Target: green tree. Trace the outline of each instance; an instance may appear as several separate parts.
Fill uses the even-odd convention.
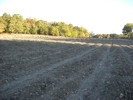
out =
[[[73,25],[71,24],[69,24],[68,27],[71,33],[73,30]]]
[[[11,19],[11,15],[6,13],[5,12],[2,16],[4,26],[5,24],[5,28],[4,32],[9,32],[9,24]]]
[[[30,34],[30,24],[26,21],[28,20],[24,20],[23,27],[24,27],[23,32],[25,34]]]
[[[71,37],[75,37],[74,38],[78,37],[78,31],[77,30],[73,30],[71,34]]]
[[[37,34],[38,33],[37,30],[38,32],[38,27],[37,26],[33,26],[33,28],[31,28],[31,33],[33,34]]]
[[[88,33],[87,29],[85,29],[82,25],[81,30],[81,37],[89,37],[89,33]]]
[[[37,34],[52,35],[57,36],[62,35],[60,36],[75,37],[88,37],[89,35],[87,29],[86,29],[83,27],[74,26],[71,24],[67,24],[63,22],[48,22],[41,20],[31,19],[32,18],[23,19],[23,17],[22,16],[18,14],[14,14],[13,16],[8,15],[10,14],[4,13],[0,18],[0,32],[5,32],[16,33],[33,34]]]
[[[66,27],[67,25],[63,22],[58,22],[57,26],[58,24],[58,28],[60,36],[65,36],[66,31]]]
[[[122,32],[124,33],[122,34],[127,34],[132,32],[133,28],[133,23],[128,23],[125,25],[124,26],[122,30],[124,30]]]
[[[49,27],[49,35],[55,36],[59,36],[59,31],[57,27],[53,26]]]
[[[44,30],[45,32],[44,27],[44,21],[42,20],[38,20],[40,21],[37,21],[38,33],[39,34],[44,34]]]
[[[48,26],[44,26],[44,35],[48,35],[49,31],[49,30]]]
[[[5,22],[1,16],[0,17],[0,33],[4,32],[5,31],[5,27],[6,27],[4,23],[5,23]]]
[[[5,25],[4,24],[0,22],[0,33],[4,32],[5,30]]]
[[[29,29],[30,27],[29,33],[32,34],[37,34],[38,32],[37,21],[34,17],[34,19],[28,18],[26,19]]]
[[[23,24],[24,22],[23,17],[18,14],[14,14],[11,19],[9,23],[9,32],[10,32],[14,33],[12,32],[18,33],[22,33],[24,29]]]
[[[47,35],[48,33],[48,27],[47,26],[43,20],[39,20],[38,22],[37,20],[38,33],[39,34],[43,34]]]
[[[71,31],[69,29],[68,25],[65,25],[63,29],[64,35],[67,37],[71,37]]]

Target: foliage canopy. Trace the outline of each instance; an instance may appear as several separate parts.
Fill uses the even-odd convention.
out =
[[[7,33],[15,33],[32,34],[40,34],[47,35],[58,36],[75,37],[86,37],[90,36],[87,34],[89,34],[87,30],[83,27],[74,26],[71,24],[67,24],[63,22],[48,22],[41,20],[34,19],[30,18],[23,19],[23,17],[21,15],[17,14],[15,14],[12,16],[6,13],[5,13],[1,16],[0,17],[0,33],[4,32]]]

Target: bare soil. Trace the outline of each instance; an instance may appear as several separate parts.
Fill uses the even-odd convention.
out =
[[[56,37],[40,35],[8,34],[0,34],[0,100],[133,100],[133,40],[119,39],[110,39],[108,40],[104,39],[80,39],[61,37]]]

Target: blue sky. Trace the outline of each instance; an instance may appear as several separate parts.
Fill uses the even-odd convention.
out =
[[[25,18],[37,18],[38,20],[41,19],[47,21],[62,21],[68,23],[68,24],[71,23],[76,26],[84,26],[88,31],[92,31],[95,33],[113,33],[111,32],[117,33],[121,33],[122,31],[123,26],[127,23],[133,23],[133,0],[0,0],[0,15],[1,15],[5,12],[12,15],[15,14],[19,14],[23,16]]]

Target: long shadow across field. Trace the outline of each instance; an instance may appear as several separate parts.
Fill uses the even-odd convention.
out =
[[[75,60],[78,59],[73,57],[76,57],[78,55],[85,54],[83,53],[89,50],[90,49],[95,48],[98,46],[96,45],[91,45],[83,44],[85,45],[77,44],[53,42],[35,41],[20,41],[16,40],[16,41],[1,40],[0,43],[0,65],[1,65],[0,68],[1,72],[0,73],[2,77],[1,78],[1,87],[3,94],[8,91],[8,89],[13,88],[9,86],[12,84],[10,83],[21,80],[21,77],[26,77],[24,76],[29,75],[35,73],[35,72],[53,65],[54,64],[64,61],[67,59],[74,58]],[[9,94],[13,94],[11,93],[6,94],[7,98]],[[8,87],[4,89],[3,86]],[[70,62],[69,59],[68,61]],[[4,90],[5,92],[3,92]]]
[[[102,43],[104,46],[106,50],[106,45],[103,44],[115,44],[117,45],[112,45],[116,48],[110,52],[112,52],[118,49],[119,51],[121,46],[121,51],[124,56],[122,59],[125,57],[129,63],[127,65],[131,66],[133,57],[131,55],[131,60],[128,56],[133,54],[132,49],[133,51],[133,49],[129,47],[123,46],[121,45],[133,45],[131,41],[115,40],[111,40],[93,39],[95,40],[89,39],[85,39],[77,40],[79,39],[73,40],[68,40],[60,39],[60,41],[71,41],[69,42],[59,43],[58,38],[57,42],[52,42],[36,41],[19,41],[17,40],[13,41],[1,40],[0,43],[0,67],[1,85],[0,87],[3,100],[6,99],[12,99],[19,96],[18,90],[20,89],[28,88],[29,83],[27,79],[26,82],[21,84],[20,87],[16,89],[14,85],[10,84],[20,81],[20,80],[25,78],[25,76],[29,77],[30,78],[34,73],[41,72],[40,70],[47,69],[48,73],[52,73],[50,71],[54,72],[53,68],[52,70],[47,67],[51,67],[59,68],[55,66],[58,66],[63,68],[64,66],[63,64],[67,65],[68,62],[68,68],[71,64],[71,62],[74,67],[77,67],[79,63],[79,65],[87,65],[83,62],[94,61],[95,64],[95,60],[98,61],[95,56],[94,60],[90,55],[90,60],[84,61],[81,60],[87,55],[91,52],[96,50],[94,49],[97,48],[97,54],[99,49],[100,50],[101,50],[100,54],[104,48],[100,49],[101,46],[102,48]],[[21,95],[25,95],[26,96],[22,99],[26,99],[30,95],[31,100],[33,96],[30,92],[25,92],[24,94],[23,91]],[[53,79],[47,81],[47,84],[53,85],[53,82],[60,81],[57,79],[53,77]],[[120,67],[119,68],[120,60],[118,64],[115,60],[113,64],[119,66],[115,68],[117,68],[118,71],[123,71],[122,66]],[[42,84],[39,84],[39,85],[44,92],[46,86]],[[36,74],[37,77],[32,77],[34,78],[38,81],[39,81],[40,74]],[[71,70],[64,70],[64,72],[65,73],[69,72]],[[78,63],[77,66],[74,66],[73,63],[76,63],[74,62]],[[21,86],[22,84],[27,84],[22,88]],[[121,55],[117,55],[116,60],[119,56],[123,56]],[[111,72],[116,74],[118,72],[114,71],[116,72]],[[81,45],[80,43],[74,43],[77,42],[81,42]],[[115,59],[115,55],[112,54]],[[36,94],[35,92],[36,96],[38,96],[37,92]],[[121,86],[126,84],[124,83],[125,84],[121,84]],[[92,45],[88,43],[93,43]],[[19,86],[17,83],[16,86]],[[82,44],[83,42],[86,44]],[[120,68],[122,70],[118,70]],[[44,80],[46,79],[40,78]],[[112,79],[113,83],[114,79]],[[96,57],[99,59],[101,58]],[[67,76],[71,76],[71,73],[70,75]],[[80,62],[77,61],[79,60]],[[63,73],[63,72],[59,72],[62,73]],[[59,96],[58,99],[60,98]]]

